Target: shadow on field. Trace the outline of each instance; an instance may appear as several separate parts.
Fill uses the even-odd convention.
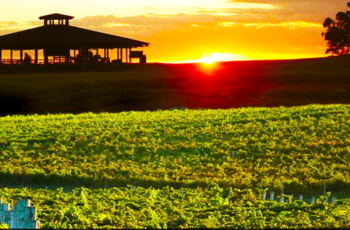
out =
[[[15,114],[25,114],[27,111],[28,107],[28,103],[26,99],[18,96],[6,95],[1,95],[0,93],[0,115]]]
[[[177,182],[173,181],[165,181],[159,180],[155,181],[149,180],[142,180],[138,178],[134,178],[130,176],[129,172],[119,172],[124,175],[128,174],[130,179],[121,178],[105,179],[95,180],[90,178],[68,175],[62,175],[54,174],[46,175],[43,173],[38,173],[26,175],[15,173],[8,173],[0,172],[0,187],[17,188],[45,188],[49,189],[64,188],[64,191],[68,192],[72,189],[79,187],[85,187],[91,189],[119,187],[127,187],[128,185],[132,185],[147,188],[151,187],[156,188],[162,188],[168,186],[178,189],[183,188],[198,188],[200,187],[205,188],[212,185],[199,182],[185,183],[182,181]],[[307,184],[303,186],[291,183],[292,184],[285,184],[284,190],[285,194],[302,194],[306,196],[317,195],[322,194],[323,188],[323,183],[315,185]],[[327,182],[327,190],[337,193],[337,191],[350,191],[350,185],[340,180]],[[281,195],[279,189],[269,188],[269,191],[274,191],[276,195]],[[221,188],[230,187],[224,182],[218,184]],[[240,186],[236,186],[237,189],[251,189],[251,187]],[[259,191],[265,188],[253,188]]]

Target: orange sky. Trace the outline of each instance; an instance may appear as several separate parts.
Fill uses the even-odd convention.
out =
[[[149,48],[143,48],[148,58],[148,62],[172,62],[195,61],[202,58],[215,57],[219,60],[264,59],[287,59],[324,56],[326,47],[322,35],[322,23],[326,17],[335,17],[336,12],[347,10],[346,4],[348,0],[190,0],[167,1],[163,0],[130,0],[126,1],[106,0],[63,0],[59,1],[35,0],[13,0],[1,3],[0,14],[0,35],[39,26],[43,23],[38,20],[39,16],[56,12],[76,16],[71,24],[76,26],[140,40],[152,43]]]

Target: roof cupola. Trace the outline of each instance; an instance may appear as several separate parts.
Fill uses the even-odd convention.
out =
[[[42,16],[39,17],[40,20],[44,20],[44,26],[53,25],[64,25],[68,26],[69,24],[69,20],[73,19],[75,17],[71,16],[62,14],[54,13],[55,14],[51,14]]]

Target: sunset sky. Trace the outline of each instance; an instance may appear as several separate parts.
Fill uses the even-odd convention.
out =
[[[209,57],[215,57],[219,60],[267,59],[287,59],[317,57],[325,56],[325,43],[321,34],[323,30],[322,23],[326,17],[334,18],[337,11],[346,11],[347,0],[178,0],[174,1],[162,0],[129,0],[125,1],[115,0],[62,0],[58,1],[46,0],[13,0],[9,1],[2,1],[0,8],[0,35],[40,26],[44,23],[37,17],[55,12],[75,16],[70,25],[136,39],[151,43],[149,47],[143,49],[148,58],[148,62],[173,62],[194,61]]]

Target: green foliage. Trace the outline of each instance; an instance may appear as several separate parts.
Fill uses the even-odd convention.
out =
[[[331,194],[318,198],[314,204],[293,200],[292,196],[284,195],[285,203],[260,200],[263,191],[276,191],[277,198],[283,182],[285,194],[306,194],[311,191],[322,193],[323,180],[327,182],[327,191],[340,192],[350,188],[349,160],[350,156],[350,128],[349,105],[313,105],[301,107],[268,109],[264,108],[253,108],[222,110],[183,110],[148,112],[125,112],[117,114],[95,114],[89,113],[77,115],[66,114],[42,116],[34,115],[0,117],[0,182],[6,185],[76,186],[71,192],[63,192],[63,188],[54,190],[34,189],[0,189],[0,195],[4,203],[14,204],[17,199],[26,198],[31,200],[32,205],[38,207],[38,217],[43,228],[233,228],[328,228],[332,227],[349,228],[349,200],[342,200],[334,205],[324,202]]]
[[[327,181],[327,190],[336,192],[350,188],[350,167],[347,162],[350,157],[350,118],[348,105],[336,105],[322,106],[315,105],[302,107],[268,109],[264,108],[253,108],[222,110],[183,110],[148,112],[126,112],[115,114],[94,114],[90,113],[75,115],[66,114],[41,116],[36,115],[20,116],[9,116],[0,118],[0,180],[3,185],[13,184],[51,186],[83,186],[92,188],[117,186],[122,187],[128,184],[146,187],[203,187],[214,186],[259,189],[269,189],[279,191],[283,182],[287,193],[302,193],[306,196],[309,191],[322,192],[323,180]]]
[[[319,201],[313,204],[292,200],[287,203],[282,203],[267,201],[263,201],[250,190],[243,190],[213,187],[203,191],[198,189],[182,188],[183,193],[181,196],[178,190],[167,187],[160,189],[150,188],[146,189],[138,187],[137,189],[127,188],[95,189],[77,188],[67,193],[60,189],[54,191],[41,189],[0,189],[0,195],[6,203],[14,204],[18,198],[31,197],[31,204],[38,208],[38,218],[43,229],[80,228],[84,229],[101,228],[158,228],[240,228],[248,229],[279,228],[327,228],[331,227],[346,228],[350,227],[350,199],[344,199],[341,203],[333,205]],[[82,201],[82,193],[86,197],[86,201]]]
[[[4,223],[5,224],[0,224],[0,229],[9,229],[8,225]]]

